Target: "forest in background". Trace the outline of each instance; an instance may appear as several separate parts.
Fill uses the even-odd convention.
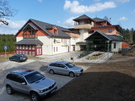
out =
[[[123,39],[126,41],[124,42],[128,42],[126,43],[133,45],[131,44],[135,44],[135,29],[131,28],[132,29],[123,29]]]
[[[16,41],[16,40],[13,34],[0,34],[0,53],[3,52],[5,52],[4,47],[5,46],[7,46],[7,48],[6,52],[11,52],[15,50],[15,45],[14,45]]]
[[[15,51],[15,44],[16,40],[14,36],[14,34],[0,34],[0,53],[3,52],[5,52],[4,47],[5,46],[7,46],[7,50],[5,51],[10,52]],[[131,28],[132,29],[123,29],[123,39],[126,41],[124,42],[128,42],[126,43],[133,45],[131,44],[135,44],[135,29]]]

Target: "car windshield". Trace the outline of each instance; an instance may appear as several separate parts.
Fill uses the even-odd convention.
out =
[[[25,76],[25,77],[28,82],[29,84],[30,82],[30,84],[35,82],[45,77],[43,76],[45,75],[43,75],[38,72],[33,72],[35,73],[32,73],[28,75]]]
[[[75,65],[70,63],[66,63],[68,64],[64,64],[70,68],[74,67]]]

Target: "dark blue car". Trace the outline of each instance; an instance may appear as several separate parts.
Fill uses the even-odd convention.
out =
[[[29,58],[23,54],[16,54],[11,57],[9,57],[10,62],[11,61],[15,61],[22,62],[27,60]]]

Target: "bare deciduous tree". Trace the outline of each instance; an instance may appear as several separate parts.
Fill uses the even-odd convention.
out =
[[[8,25],[8,22],[6,21],[6,17],[13,17],[17,12],[17,10],[13,9],[11,9],[8,2],[6,1],[4,1],[0,0],[0,22],[1,22],[6,25]]]

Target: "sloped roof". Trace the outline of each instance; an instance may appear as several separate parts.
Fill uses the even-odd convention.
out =
[[[93,18],[94,22],[105,22],[106,21],[111,25],[109,21],[110,20],[103,19],[96,17],[97,18]]]
[[[31,23],[29,23],[25,26],[24,26],[22,30],[24,30],[26,27],[31,26],[34,30],[38,30],[38,28],[34,25]]]
[[[23,39],[23,40],[16,42],[15,45],[43,45],[43,44],[40,40],[36,39]]]
[[[65,31],[71,31],[63,27],[61,27],[51,24],[40,21],[32,19],[29,19],[33,22],[44,31],[50,36],[53,37],[62,37],[69,38],[71,37],[64,32]],[[47,29],[50,28],[54,28],[52,27],[57,27],[58,29],[58,34],[54,34],[48,31]]]
[[[107,20],[99,18],[98,19],[97,17],[92,19],[96,22],[108,21]]]
[[[108,35],[104,33],[103,33],[100,31],[97,31],[93,32],[93,34],[85,39],[86,41],[88,39],[96,33],[98,33],[105,37],[106,38],[110,41],[123,41],[123,39],[116,35]]]
[[[72,20],[76,21],[84,19],[89,19],[93,20],[93,19],[84,14],[85,15],[82,15]]]
[[[123,41],[123,39],[116,35],[107,35],[107,36],[110,40],[111,41]]]
[[[27,22],[19,31],[23,30],[25,27],[29,25],[33,28],[37,30],[39,28],[42,30],[51,37],[57,37],[70,38],[70,36],[64,32],[69,32],[71,31],[66,28],[51,24],[40,21],[33,19],[29,19]],[[47,29],[51,29],[55,27],[59,28],[58,29],[58,34],[54,34],[47,30]],[[30,21],[34,23],[34,24],[28,22],[30,22]],[[18,31],[18,33],[16,35],[20,33]]]

